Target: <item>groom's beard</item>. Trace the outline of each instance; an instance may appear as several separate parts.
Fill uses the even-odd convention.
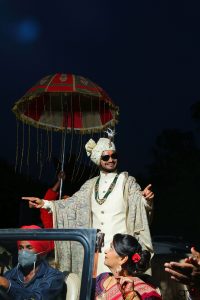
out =
[[[109,170],[105,168],[104,168],[101,166],[99,166],[100,171],[102,171],[106,173],[110,173],[118,171],[117,170],[117,165],[114,169],[110,170]]]

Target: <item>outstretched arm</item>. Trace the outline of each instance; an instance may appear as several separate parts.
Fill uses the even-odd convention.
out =
[[[184,262],[178,263],[180,262],[172,262],[174,261],[167,263],[164,264],[165,268],[165,271],[169,273],[172,279],[178,282],[180,282],[184,284],[189,285],[192,280],[192,274],[194,270],[194,266],[192,264]]]
[[[44,200],[36,197],[22,197],[23,200],[29,201],[29,207],[40,208],[42,208],[44,205]]]
[[[188,258],[185,259],[184,262],[179,263],[177,262],[172,262],[166,263],[164,264],[165,268],[165,271],[169,273],[172,279],[183,284],[187,285],[191,296],[191,299],[200,299],[200,253],[193,248],[192,246],[191,250],[192,256]]]

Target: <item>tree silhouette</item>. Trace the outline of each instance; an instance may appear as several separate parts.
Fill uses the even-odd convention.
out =
[[[177,129],[172,129],[168,130],[165,130],[157,137],[155,145],[153,149],[154,161],[149,167],[149,171],[156,194],[155,205],[155,214],[152,231],[158,234],[177,234],[194,240],[198,237],[200,230],[198,222],[199,216],[199,193],[200,171],[200,152],[197,146],[192,132],[183,132]]]
[[[193,120],[198,121],[200,121],[200,101],[199,101],[195,103],[191,106],[191,115],[193,119]]]
[[[0,207],[1,213],[0,224],[0,228],[4,228],[17,227],[21,225],[22,218],[24,224],[29,224],[34,221],[36,223],[40,222],[39,217],[39,211],[28,209],[28,204],[23,202],[20,198],[24,195],[29,195],[33,193],[33,192],[39,195],[44,193],[45,187],[40,181],[34,180],[30,177],[15,172],[14,167],[10,165],[5,161],[0,159],[0,192],[1,196]]]

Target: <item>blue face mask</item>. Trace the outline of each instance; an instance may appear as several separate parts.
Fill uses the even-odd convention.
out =
[[[35,264],[33,263],[36,263],[37,258],[37,254],[30,251],[24,250],[19,250],[18,253],[18,263],[23,267],[27,267],[33,265]]]

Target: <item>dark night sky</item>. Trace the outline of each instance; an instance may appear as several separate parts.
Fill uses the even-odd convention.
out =
[[[0,0],[0,31],[1,41],[0,48],[1,70],[1,141],[3,141],[0,152],[0,156],[14,163],[16,142],[16,131],[15,116],[11,113],[11,108],[16,100],[20,98],[33,84],[46,75],[60,72],[78,74],[89,78],[104,88],[113,100],[120,108],[120,119],[117,128],[117,142],[121,158],[122,168],[128,170],[133,174],[144,170],[144,166],[151,160],[151,150],[157,136],[165,128],[177,128],[185,130],[195,129],[191,119],[190,110],[190,105],[200,99],[199,83],[200,79],[200,8],[199,1],[121,1],[112,0],[88,1],[75,0],[71,1],[22,1]]]

